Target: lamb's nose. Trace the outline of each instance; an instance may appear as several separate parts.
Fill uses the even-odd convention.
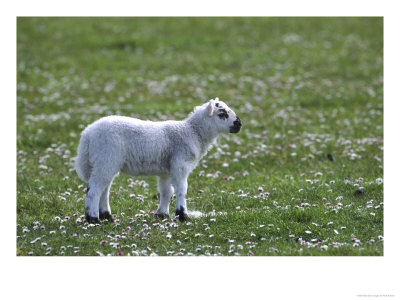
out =
[[[237,117],[237,118],[234,122],[234,126],[239,127],[243,126],[242,125],[241,121],[239,117]]]

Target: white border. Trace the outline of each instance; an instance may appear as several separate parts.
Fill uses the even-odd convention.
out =
[[[400,298],[400,293],[394,272],[399,270],[398,258],[399,248],[398,228],[399,198],[396,183],[399,163],[397,147],[399,110],[398,100],[399,45],[397,35],[399,24],[395,2],[359,1],[275,1],[271,3],[251,0],[245,1],[129,1],[55,1],[15,1],[1,12],[1,34],[2,38],[1,73],[3,113],[1,120],[2,135],[7,140],[2,146],[2,166],[6,166],[1,173],[1,180],[7,191],[3,197],[4,209],[1,219],[1,236],[5,242],[1,246],[2,284],[2,294],[32,299],[77,298],[90,297],[105,298],[162,299],[185,297],[196,299],[220,298],[227,299],[363,299],[355,296],[361,294],[394,294],[396,299]],[[104,258],[41,258],[15,257],[15,200],[16,195],[15,172],[15,141],[16,131],[10,124],[16,124],[15,96],[16,60],[16,16],[118,16],[129,15],[160,16],[245,16],[385,16],[385,101],[384,105],[385,119],[385,257],[268,257],[246,258]]]
[[[59,1],[44,0],[32,1],[27,0],[23,1],[18,1],[14,11],[19,16],[382,16],[390,10],[389,1],[382,5],[377,5],[377,1],[369,0],[362,1],[347,0],[325,1],[312,0],[300,1],[290,0],[272,1],[250,0],[245,1],[235,0],[204,0],[200,1],[172,0],[166,1],[158,0],[136,1],[121,0],[107,1],[103,0],[93,1],[71,0],[63,2]]]

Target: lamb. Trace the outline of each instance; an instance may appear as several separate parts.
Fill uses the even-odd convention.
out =
[[[91,124],[82,132],[75,164],[75,168],[80,178],[88,183],[85,205],[85,218],[90,223],[96,223],[105,219],[112,221],[112,217],[109,202],[110,189],[113,179],[120,171],[133,176],[158,176],[158,189],[160,196],[160,202],[155,214],[162,217],[169,214],[169,204],[174,191],[177,197],[175,214],[181,222],[188,218],[188,212],[186,202],[186,196],[188,185],[188,177],[200,160],[204,156],[215,141],[219,133],[223,132],[238,133],[242,125],[240,118],[222,101],[216,98],[194,109],[187,119],[180,121],[169,121],[155,122],[120,116],[112,116],[104,117]]]

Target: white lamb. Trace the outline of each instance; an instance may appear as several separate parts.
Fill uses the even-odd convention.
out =
[[[176,194],[176,214],[182,222],[187,218],[186,194],[188,185],[187,180],[188,176],[211,146],[220,132],[236,133],[240,131],[241,121],[231,109],[223,102],[216,98],[201,106],[196,107],[186,120],[178,121],[167,121],[159,122],[145,121],[129,117],[115,116],[104,117],[90,125],[82,132],[75,165],[79,177],[88,183],[88,188],[85,205],[86,211],[86,220],[91,223],[98,223],[100,218],[112,221],[109,199],[110,188],[114,177],[120,171],[132,175],[142,176],[154,175],[158,176],[158,188],[160,195],[160,203],[155,214],[160,216],[169,215],[169,205],[174,189]]]

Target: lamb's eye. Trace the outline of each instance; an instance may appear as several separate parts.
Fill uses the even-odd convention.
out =
[[[219,114],[218,115],[219,118],[222,119],[228,119],[229,117],[228,113],[225,111],[227,110],[221,109]]]
[[[215,106],[218,107],[219,107],[219,103],[216,103]]]

